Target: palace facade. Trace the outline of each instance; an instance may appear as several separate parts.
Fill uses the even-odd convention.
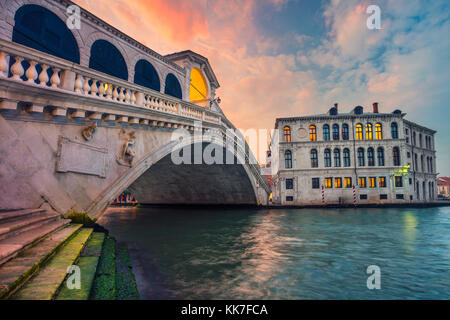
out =
[[[270,153],[270,164],[272,171],[272,200],[274,204],[289,205],[320,205],[339,204],[343,205],[362,204],[404,203],[428,202],[436,199],[436,153],[434,139],[435,131],[405,119],[406,114],[397,109],[391,113],[380,113],[378,103],[374,103],[372,112],[365,112],[363,106],[358,106],[348,113],[340,113],[337,103],[325,114],[297,117],[277,118]]]

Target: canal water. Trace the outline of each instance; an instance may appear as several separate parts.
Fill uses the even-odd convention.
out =
[[[128,243],[141,295],[143,299],[450,299],[450,207],[414,209],[240,209],[149,207],[151,208],[110,208],[100,221],[117,239]],[[368,290],[367,285],[367,266],[378,265],[381,275],[381,290]]]

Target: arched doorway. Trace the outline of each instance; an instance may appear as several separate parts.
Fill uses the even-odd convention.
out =
[[[169,73],[166,78],[165,83],[165,89],[164,93],[170,95],[179,99],[182,99],[182,93],[181,86],[177,78],[171,73]]]
[[[89,64],[89,68],[99,71],[124,80],[128,81],[128,73],[127,66],[123,57],[119,50],[112,44],[105,40],[96,40],[93,44],[91,48],[91,52]]]
[[[156,91],[160,91],[160,80],[157,72],[153,65],[147,61],[142,59],[137,62],[135,68],[134,83],[152,89]]]

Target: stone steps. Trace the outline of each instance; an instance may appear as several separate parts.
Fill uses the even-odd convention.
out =
[[[25,227],[21,230],[20,229],[14,232],[4,239],[0,240],[0,266],[16,256],[24,250],[37,243],[49,234],[65,226],[70,223],[70,220],[62,219],[57,218],[53,219],[52,217],[49,221],[42,220],[44,221],[34,222],[31,226]]]
[[[97,269],[99,259],[102,253],[102,248],[105,237],[104,233],[93,233],[82,252],[79,260],[76,265],[80,268],[81,276],[81,285],[80,289],[69,289],[67,285],[66,286],[64,281],[56,298],[56,300],[89,300],[90,295]]]
[[[71,224],[49,235],[36,245],[22,252],[16,257],[0,267],[0,299],[6,298],[12,294],[24,284],[29,278],[33,276],[50,257],[68,240],[75,235],[78,230],[83,226],[79,224]]]
[[[83,228],[71,239],[61,247],[59,251],[42,267],[43,268],[10,298],[20,300],[52,300],[58,292],[58,290],[66,277],[68,267],[75,264],[82,250],[89,239],[94,229]]]
[[[24,209],[20,210],[6,211],[0,212],[0,223],[2,223],[5,221],[10,220],[14,220],[18,218],[24,217],[38,213],[45,212],[45,210],[43,209]]]
[[[48,213],[44,212],[39,212],[41,213],[26,216],[19,219],[9,220],[4,221],[0,223],[0,240],[12,237],[32,229],[37,228],[48,222],[54,221],[59,219],[61,217],[57,214]]]

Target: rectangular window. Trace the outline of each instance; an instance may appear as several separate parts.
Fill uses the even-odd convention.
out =
[[[360,197],[361,200],[367,200],[367,194],[361,194]]]
[[[395,187],[399,188],[403,187],[403,180],[401,176],[397,176],[393,178],[395,178]]]
[[[319,189],[320,187],[320,178],[312,178],[312,188],[315,189]]]
[[[286,199],[286,201],[293,201],[293,196],[287,196]]]
[[[335,188],[342,188],[342,178],[335,178]]]
[[[352,178],[350,177],[346,177],[345,179],[344,177],[345,187],[346,188],[352,188]]]
[[[402,194],[396,194],[396,199],[404,199],[404,195]]]
[[[293,179],[286,179],[286,189],[293,189]]]
[[[332,188],[332,178],[330,177],[326,178],[325,179],[325,188]]]
[[[374,177],[369,177],[369,188],[376,188],[376,178]]]
[[[387,200],[388,198],[387,194],[380,194],[380,200]]]
[[[366,177],[359,177],[359,187],[362,188],[366,188]]]
[[[379,177],[379,187],[382,188],[386,188],[386,177]]]

